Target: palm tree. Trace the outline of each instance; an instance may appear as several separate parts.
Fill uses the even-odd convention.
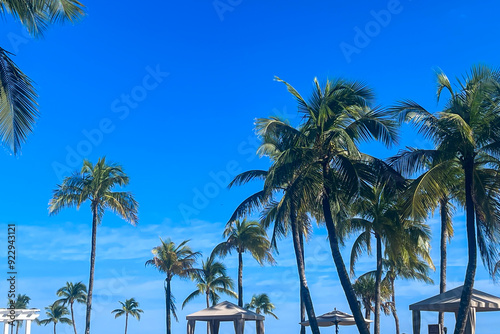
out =
[[[205,294],[207,308],[211,306],[209,303],[211,300],[213,306],[217,304],[220,298],[221,293],[226,294],[237,299],[237,294],[233,291],[234,287],[234,282],[227,274],[225,265],[221,262],[215,260],[216,255],[213,251],[210,256],[204,261],[202,261],[202,268],[194,270],[190,274],[190,278],[197,283],[197,290],[193,291],[184,301],[182,305],[182,309],[188,303],[198,296]],[[209,324],[207,321],[207,334],[209,334]]]
[[[464,78],[458,80],[458,90],[453,89],[447,76],[443,73],[438,73],[438,101],[443,90],[449,91],[450,96],[443,110],[435,115],[413,101],[401,101],[394,109],[400,112],[400,120],[414,125],[420,133],[435,144],[434,150],[409,149],[402,152],[393,160],[395,165],[408,174],[421,171],[429,164],[433,167],[424,173],[423,182],[427,182],[427,192],[437,198],[441,198],[442,189],[450,189],[447,174],[460,175],[461,185],[465,199],[466,226],[468,247],[468,262],[454,334],[463,334],[472,293],[477,265],[477,247],[479,246],[480,254],[487,269],[493,274],[498,255],[496,236],[500,229],[498,218],[500,210],[497,199],[499,195],[498,174],[500,151],[500,115],[497,110],[500,93],[500,80],[498,71],[482,66],[475,66]],[[419,216],[425,215],[425,201],[417,194],[412,203],[412,210]]]
[[[357,327],[361,334],[369,334],[367,329],[340,252],[340,239],[335,227],[343,222],[338,220],[344,216],[345,203],[351,201],[358,193],[362,185],[362,174],[357,168],[362,168],[361,160],[370,160],[359,152],[358,143],[373,138],[382,140],[388,146],[396,140],[396,123],[389,118],[390,114],[387,110],[369,107],[373,97],[372,91],[360,83],[341,80],[329,81],[322,87],[315,78],[314,83],[314,91],[308,102],[289,84],[277,78],[278,81],[285,83],[289,91],[298,102],[299,110],[304,116],[304,122],[299,129],[306,140],[286,152],[283,160],[278,163],[282,165],[283,177],[290,179],[297,171],[308,166],[318,174],[320,181],[320,191],[316,193],[315,202],[320,202],[320,211],[316,210],[314,216],[319,220],[324,221],[327,229],[330,246],[341,284],[356,322]]]
[[[121,308],[113,310],[111,313],[115,313],[115,319],[125,314],[125,334],[127,334],[128,320],[128,316],[130,315],[134,317],[138,320],[140,320],[140,314],[144,312],[143,310],[138,308],[139,307],[139,303],[133,298],[129,299],[128,299],[124,302],[119,301],[119,302],[122,306]]]
[[[384,259],[384,266],[386,270],[386,275],[383,281],[388,281],[391,301],[390,302],[390,306],[395,322],[396,334],[400,334],[399,318],[397,314],[396,300],[395,281],[398,278],[402,278],[408,280],[410,279],[424,282],[430,284],[434,283],[427,273],[434,267],[427,262],[430,257],[428,251],[428,244],[421,248],[428,254],[423,256],[426,260],[419,258],[420,250],[415,251],[415,249],[410,251],[410,256],[405,262],[400,256],[392,259]]]
[[[62,305],[56,301],[51,306],[45,307],[46,313],[48,318],[43,320],[37,321],[37,323],[45,326],[51,323],[55,324],[54,325],[54,334],[56,334],[56,327],[57,323],[72,325],[72,321],[68,318],[63,316],[70,314],[68,308]]]
[[[108,209],[114,212],[123,219],[135,226],[138,222],[137,212],[138,210],[138,204],[130,192],[114,191],[114,188],[118,186],[126,186],[129,182],[129,178],[123,171],[122,167],[116,164],[107,164],[105,157],[99,159],[95,165],[88,160],[84,160],[82,168],[80,172],[76,172],[72,175],[64,179],[62,184],[57,187],[54,191],[53,196],[49,203],[49,213],[52,215],[59,213],[62,209],[76,206],[78,210],[84,202],[89,201],[92,213],[92,235],[91,248],[90,271],[87,300],[85,334],[90,334],[90,324],[96,250],[96,239],[97,227],[101,222],[105,210]]]
[[[31,299],[30,297],[24,294],[18,294],[16,300],[9,300],[8,304],[9,308],[11,304],[14,304],[14,308],[17,309],[27,309],[29,303]],[[16,321],[16,334],[18,333],[19,329],[22,325],[23,321]],[[12,333],[14,324],[12,324],[11,331]]]
[[[75,302],[85,304],[87,299],[87,290],[85,285],[81,281],[75,284],[71,282],[66,282],[66,285],[58,290],[56,293],[58,297],[64,297],[57,301],[63,305],[70,304],[70,310],[72,321],[73,326],[75,334],[77,334],[77,332],[74,317],[74,313],[73,306]]]
[[[292,127],[285,121],[278,118],[257,120],[257,130],[263,141],[258,151],[262,155],[268,156],[274,163],[269,171],[259,170],[253,170],[242,173],[236,176],[229,186],[240,185],[256,179],[264,180],[264,189],[245,199],[237,208],[229,221],[233,221],[259,209],[263,209],[261,224],[266,228],[273,225],[273,233],[271,241],[273,248],[277,249],[277,238],[286,237],[291,230],[299,277],[300,288],[301,322],[305,320],[304,309],[308,316],[311,330],[314,334],[319,334],[319,331],[305,273],[304,244],[304,235],[306,237],[311,226],[306,212],[310,209],[306,206],[314,200],[309,197],[317,192],[313,187],[317,184],[314,179],[314,175],[306,168],[292,176],[290,180],[283,177],[276,162],[281,160],[286,152],[294,146],[296,142],[300,142],[302,135],[299,131]],[[305,326],[301,325],[301,333],[305,333]]]
[[[352,247],[350,266],[351,274],[354,275],[354,269],[355,263],[360,254],[365,250],[371,254],[371,240],[373,235],[376,241],[376,256],[375,287],[375,304],[374,313],[375,315],[374,334],[380,334],[380,323],[381,293],[383,251],[385,245],[385,253],[392,249],[397,255],[400,250],[398,246],[391,247],[390,243],[399,243],[400,239],[397,232],[400,230],[397,225],[401,223],[399,218],[401,213],[396,206],[397,187],[396,182],[392,182],[392,186],[388,183],[381,184],[379,183],[363,191],[362,197],[358,200],[354,208],[359,217],[350,219],[350,233],[354,230],[361,230],[362,232],[355,240]],[[418,235],[417,238],[422,236]]]
[[[227,223],[222,237],[228,239],[215,247],[214,252],[224,258],[228,253],[230,254],[234,249],[238,254],[238,306],[243,307],[243,253],[248,251],[261,266],[266,262],[274,264],[275,262],[270,250],[270,244],[265,229],[261,227],[257,221],[247,221],[245,218],[243,221],[236,220]]]
[[[232,290],[234,287],[234,281],[226,274],[226,266],[222,263],[215,260],[215,253],[213,252],[205,261],[202,261],[202,266],[200,269],[194,270],[190,273],[190,278],[197,283],[197,290],[193,291],[184,301],[182,305],[182,309],[188,303],[198,296],[205,294],[207,308],[211,306],[208,302],[212,301],[212,306],[216,305],[220,298],[220,293],[226,294],[237,299],[237,294]]]
[[[37,95],[31,79],[19,69],[11,58],[13,54],[0,47],[0,114],[0,134],[1,142],[16,156],[20,151],[21,145],[32,131],[38,115],[37,104]],[[49,0],[39,1],[17,0],[0,0],[0,14],[5,15],[10,15],[27,29],[32,36],[42,36],[44,31],[50,24],[61,21],[74,21],[84,15],[83,5],[76,0]]]
[[[264,313],[272,316],[276,319],[279,319],[278,318],[273,312],[275,308],[274,304],[271,303],[268,295],[264,293],[260,294],[254,294],[250,302],[251,303],[245,304],[244,308],[248,309],[253,310],[258,314]]]
[[[193,266],[197,257],[201,255],[199,252],[193,252],[187,244],[190,240],[186,240],[177,245],[169,239],[165,242],[160,238],[161,242],[160,246],[155,247],[152,251],[154,255],[153,259],[147,261],[145,265],[151,265],[155,267],[161,272],[166,274],[164,290],[165,288],[166,316],[166,330],[167,334],[171,334],[171,321],[170,314],[174,315],[175,319],[178,321],[176,313],[175,300],[171,292],[171,281],[174,276],[177,276],[181,278],[188,278],[190,273],[193,271]]]
[[[372,311],[375,311],[376,291],[376,282],[374,272],[369,272],[364,274],[357,278],[353,284],[353,288],[357,297],[359,298],[361,304],[365,310],[365,318],[370,319]],[[387,281],[383,280],[381,285],[380,294],[381,303],[379,308],[383,307],[382,305],[386,304],[389,300],[391,294],[389,284],[388,286]]]

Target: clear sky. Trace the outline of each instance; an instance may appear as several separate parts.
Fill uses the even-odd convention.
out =
[[[288,117],[294,125],[300,121],[293,98],[273,77],[278,75],[296,87],[305,96],[309,95],[315,75],[322,81],[339,76],[362,80],[375,89],[378,103],[386,106],[399,99],[412,98],[431,110],[436,110],[434,69],[441,68],[451,77],[460,76],[477,62],[499,67],[498,59],[500,22],[498,16],[500,5],[494,1],[429,1],[425,0],[353,1],[251,1],[247,0],[187,1],[151,1],[147,4],[126,0],[117,2],[86,0],[87,16],[78,24],[52,27],[44,39],[32,40],[17,23],[4,18],[0,46],[16,54],[15,61],[37,83],[41,118],[18,158],[3,152],[0,167],[2,187],[0,194],[2,229],[12,222],[18,225],[18,292],[31,296],[30,306],[42,309],[56,300],[55,292],[68,281],[88,283],[91,214],[88,206],[66,210],[56,216],[48,217],[48,202],[56,185],[86,158],[95,162],[100,156],[122,164],[131,181],[129,188],[140,202],[140,225],[131,227],[108,211],[98,231],[92,334],[117,334],[123,332],[124,318],[114,319],[111,311],[119,306],[118,301],[134,297],[145,312],[141,321],[130,320],[128,333],[164,333],[163,275],[143,265],[162,236],[178,242],[188,238],[192,247],[208,255],[214,245],[221,241],[223,226],[238,203],[261,185],[227,191],[225,187],[229,178],[244,170],[268,167],[268,161],[255,156],[257,141],[253,131],[254,118],[275,115]],[[245,255],[244,288],[247,302],[253,293],[269,293],[281,321],[266,319],[267,333],[290,333],[298,330],[298,285],[291,240],[281,241],[277,267],[261,267]],[[316,228],[307,248],[307,274],[317,315],[335,308],[349,312],[327,245],[324,228]],[[411,333],[409,304],[438,293],[438,286],[397,281],[397,291],[402,333]],[[449,289],[462,284],[466,260],[463,212],[458,208],[455,220],[456,233],[449,250]],[[195,287],[192,282],[173,279],[173,293],[177,297],[180,322],[173,325],[173,333],[185,332],[185,316],[204,307],[201,297],[181,310],[181,302]],[[428,146],[409,129],[404,129],[400,146],[387,150],[376,144],[363,145],[366,152],[383,158],[404,146]],[[498,333],[498,315],[478,314],[478,333]],[[500,294],[482,268],[478,271],[476,287],[490,293]],[[438,221],[429,220],[434,233],[432,255],[438,265]],[[364,257],[357,268],[359,274],[374,268],[373,258]],[[84,326],[84,306],[76,307],[77,329],[82,333]],[[234,256],[225,261],[232,277],[236,279],[237,262]],[[382,317],[383,332],[394,332],[392,317]],[[437,314],[424,313],[422,328],[437,321]],[[6,244],[3,237],[1,243],[2,271],[6,272]],[[49,333],[52,329],[35,326],[32,333]],[[58,333],[73,333],[70,326],[59,326]],[[231,333],[231,325],[222,325],[221,333]],[[446,318],[447,327],[454,328],[452,315]],[[345,327],[341,333],[355,333],[354,327]],[[204,333],[204,326],[198,326],[197,333]],[[6,291],[5,279],[0,289]]]

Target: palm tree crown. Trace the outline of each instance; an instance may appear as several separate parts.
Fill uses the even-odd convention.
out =
[[[54,326],[54,334],[56,334],[56,327],[57,323],[59,323],[71,325],[72,323],[71,319],[63,316],[70,315],[69,311],[67,307],[62,305],[56,301],[51,305],[45,308],[46,314],[48,318],[37,322],[41,325],[47,325],[53,322]]]
[[[278,318],[273,312],[275,308],[274,304],[271,303],[268,295],[264,293],[262,294],[254,294],[251,299],[250,303],[246,304],[245,307],[247,309],[254,310],[258,314],[264,313],[272,316],[276,319],[279,319]]]
[[[250,252],[254,258],[259,264],[263,265],[264,262],[275,263],[275,261],[270,250],[271,244],[267,238],[267,234],[264,228],[261,227],[257,221],[248,221],[245,219],[242,221],[238,220],[227,223],[223,235],[227,240],[221,243],[215,247],[214,252],[224,257],[233,250],[237,251],[239,258],[238,281],[238,304],[241,308],[243,305],[243,285],[242,281],[243,263],[242,253]]]
[[[119,302],[122,306],[121,308],[111,311],[111,313],[115,313],[115,319],[123,315],[125,315],[126,319],[125,326],[125,334],[127,333],[128,321],[128,316],[130,315],[134,317],[138,320],[140,320],[141,315],[140,314],[144,312],[143,310],[139,308],[139,303],[133,298],[129,299],[128,299],[124,302],[119,301]]]

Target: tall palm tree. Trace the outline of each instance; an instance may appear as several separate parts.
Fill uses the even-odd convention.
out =
[[[362,185],[362,174],[356,164],[367,158],[358,150],[358,143],[372,138],[379,139],[388,146],[396,141],[396,123],[391,120],[389,111],[379,108],[371,108],[370,104],[373,99],[372,91],[359,82],[352,82],[343,80],[327,81],[323,88],[315,78],[313,93],[308,102],[289,84],[278,78],[276,79],[285,84],[298,103],[299,110],[304,116],[304,122],[299,129],[306,140],[284,154],[284,159],[280,162],[284,176],[290,180],[300,166],[307,166],[316,171],[320,178],[321,190],[316,193],[315,202],[320,202],[320,211],[316,210],[315,217],[319,220],[324,221],[327,229],[330,246],[341,284],[356,322],[357,327],[361,334],[369,334],[367,329],[340,252],[340,240],[335,226],[342,223],[339,219],[345,216],[342,212],[346,202],[356,197]]]
[[[258,151],[262,155],[268,156],[274,164],[268,171],[253,170],[242,173],[236,176],[229,186],[240,185],[250,181],[259,179],[264,180],[264,189],[250,196],[239,205],[231,217],[230,221],[240,218],[258,209],[263,210],[261,224],[266,228],[273,225],[273,232],[271,243],[273,248],[277,249],[276,239],[287,236],[291,232],[299,276],[301,308],[301,323],[305,320],[303,309],[307,313],[311,329],[314,334],[319,334],[319,330],[315,316],[314,308],[310,294],[305,273],[304,244],[304,236],[307,236],[310,226],[307,213],[309,209],[306,205],[315,201],[311,198],[317,191],[313,188],[317,183],[314,179],[314,174],[307,168],[296,173],[289,179],[281,177],[282,174],[276,162],[283,159],[283,154],[300,142],[302,135],[298,130],[292,127],[284,120],[277,118],[257,120],[257,130],[263,141]],[[301,333],[305,333],[305,326],[301,325]]]
[[[199,252],[193,252],[192,250],[187,244],[190,240],[186,240],[177,245],[169,239],[163,241],[160,237],[161,244],[152,250],[154,257],[146,262],[146,265],[150,265],[155,267],[161,272],[166,274],[164,290],[165,288],[166,316],[166,333],[171,334],[171,313],[177,319],[174,298],[171,292],[171,281],[173,277],[177,276],[181,278],[188,278],[193,271],[193,266],[197,257],[201,255]]]
[[[234,250],[238,253],[238,306],[243,307],[243,253],[248,251],[260,265],[264,265],[265,261],[274,265],[275,261],[270,250],[271,245],[268,239],[265,229],[261,227],[257,221],[248,221],[244,218],[243,221],[238,220],[229,222],[226,225],[223,235],[227,240],[219,244],[215,247],[214,252],[223,258]]]
[[[9,300],[8,304],[9,308],[13,302],[15,310],[16,309],[27,309],[29,303],[31,299],[30,297],[25,294],[18,294],[16,298],[16,300]],[[19,329],[22,325],[23,321],[16,321],[16,334],[18,333]],[[12,323],[11,332],[13,332],[14,325]]]
[[[56,301],[52,305],[45,307],[46,313],[48,318],[43,320],[37,321],[37,323],[45,326],[51,323],[55,324],[54,325],[54,334],[56,334],[56,325],[59,323],[71,325],[72,323],[71,319],[63,316],[70,315],[69,311],[67,307],[62,305]]]
[[[32,131],[38,115],[37,104],[36,100],[38,96],[33,85],[33,81],[21,71],[11,58],[13,54],[0,47],[0,141],[16,156],[20,151],[21,145]],[[18,0],[0,0],[0,14],[5,15],[10,15],[24,26],[33,37],[41,36],[48,26],[53,23],[63,21],[74,21],[84,15],[83,6],[78,0],[46,0],[40,1]]]
[[[237,294],[232,290],[234,287],[234,281],[227,275],[226,266],[221,262],[216,261],[214,252],[204,261],[202,261],[202,268],[195,270],[190,273],[190,278],[197,283],[197,290],[193,291],[184,301],[182,305],[182,309],[188,303],[198,296],[205,295],[207,308],[210,307],[210,301],[212,306],[216,305],[220,298],[220,293],[225,294],[235,298],[237,298]]]
[[[77,334],[74,316],[74,311],[73,306],[75,302],[84,304],[87,300],[87,289],[85,285],[81,282],[75,284],[71,282],[66,282],[65,286],[61,288],[56,292],[57,296],[63,297],[56,301],[63,304],[62,305],[70,304],[70,310],[72,322],[75,334]]]
[[[434,114],[412,101],[401,101],[394,109],[400,113],[400,120],[414,125],[420,133],[435,144],[434,150],[409,149],[400,153],[394,161],[395,165],[408,174],[421,171],[429,164],[434,167],[425,172],[428,192],[432,192],[435,198],[440,198],[441,190],[449,188],[447,175],[451,172],[460,176],[464,196],[468,250],[468,262],[454,334],[463,334],[471,299],[477,265],[477,246],[485,265],[492,275],[498,255],[496,239],[500,230],[499,214],[500,210],[499,203],[498,167],[500,166],[500,115],[497,110],[500,94],[500,76],[498,72],[485,66],[474,66],[468,74],[458,81],[457,89],[453,88],[447,76],[443,73],[438,73],[438,101],[444,89],[450,96],[441,112]],[[412,202],[412,210],[421,215],[425,215],[424,200],[418,198]]]
[[[273,312],[275,308],[274,304],[272,304],[267,294],[263,293],[264,294],[254,294],[251,299],[250,303],[244,305],[246,309],[254,310],[258,314],[264,313],[272,316],[276,319],[279,319],[278,318]]]
[[[90,334],[90,329],[91,311],[96,249],[96,239],[97,227],[102,221],[103,214],[107,208],[117,214],[121,218],[135,226],[138,222],[137,211],[138,213],[138,204],[130,192],[117,191],[113,190],[118,186],[126,186],[129,182],[129,178],[123,171],[122,167],[113,163],[107,164],[105,157],[99,159],[95,165],[88,160],[84,160],[82,170],[70,176],[65,178],[62,183],[54,191],[53,196],[49,203],[49,213],[53,215],[58,213],[64,208],[76,206],[78,210],[84,202],[89,201],[92,213],[92,232],[90,270],[87,300],[85,334]]]
[[[133,316],[134,317],[138,320],[140,320],[140,314],[144,312],[142,309],[139,309],[139,303],[133,298],[129,299],[128,299],[124,302],[119,301],[119,302],[122,306],[121,308],[113,310],[111,313],[115,313],[115,319],[125,314],[125,334],[127,334],[128,320],[129,315]]]

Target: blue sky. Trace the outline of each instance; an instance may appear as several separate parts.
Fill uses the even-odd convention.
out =
[[[493,1],[361,1],[349,2],[315,1],[159,1],[143,6],[128,0],[121,1],[119,5],[88,0],[87,16],[78,24],[52,27],[43,39],[35,40],[26,35],[19,24],[4,18],[0,46],[16,54],[15,61],[38,85],[41,118],[18,158],[3,152],[0,174],[2,178],[2,227],[14,221],[18,227],[18,292],[32,296],[31,306],[42,309],[56,299],[55,291],[68,281],[88,283],[91,215],[88,206],[68,210],[49,218],[47,205],[54,187],[86,158],[95,161],[102,156],[123,165],[131,180],[129,188],[140,203],[140,225],[134,228],[107,212],[98,233],[95,296],[92,330],[94,334],[122,333],[124,319],[114,320],[110,312],[119,302],[135,296],[145,312],[141,321],[130,321],[129,333],[160,333],[164,331],[163,275],[143,266],[161,237],[180,241],[192,238],[191,246],[207,255],[222,238],[222,228],[237,204],[260,185],[254,185],[229,191],[224,186],[229,178],[244,170],[267,167],[269,162],[254,155],[258,143],[253,131],[254,118],[275,115],[288,117],[294,125],[300,121],[294,101],[283,85],[272,80],[275,75],[287,81],[307,97],[315,75],[321,80],[338,76],[366,81],[377,93],[377,104],[388,105],[399,99],[412,98],[431,110],[436,110],[434,69],[441,68],[451,77],[460,76],[474,64],[483,63],[498,67],[498,4]],[[245,300],[255,293],[268,292],[281,320],[266,319],[268,333],[291,332],[297,330],[298,306],[298,282],[290,240],[283,240],[277,266],[260,268],[250,257],[245,257]],[[328,250],[324,228],[316,228],[307,248],[307,274],[317,314],[348,307]],[[449,250],[449,288],[460,285],[464,275],[466,255],[462,211],[456,211],[456,233]],[[402,333],[411,331],[408,305],[438,292],[438,286],[397,282],[398,301]],[[399,146],[388,150],[377,144],[364,144],[365,152],[386,158],[402,147],[429,145],[405,127]],[[173,325],[174,334],[185,331],[185,315],[204,307],[202,298],[179,310],[180,322]],[[494,315],[478,314],[478,332],[490,334],[498,323]],[[175,280],[173,290],[179,304],[195,288],[191,282]],[[476,288],[495,294],[500,292],[482,269],[478,271]],[[373,259],[366,257],[357,267],[359,274],[373,268]],[[76,308],[78,330],[83,332],[84,306]],[[236,259],[230,256],[226,261],[230,274],[236,279]],[[436,322],[436,314],[423,314],[423,324]],[[392,332],[393,318],[383,317],[383,327]],[[437,265],[438,238],[433,241],[433,255]],[[33,333],[49,333],[50,328],[35,327]],[[71,333],[71,326],[61,326],[58,333]],[[429,220],[435,236],[438,228],[435,220]],[[447,326],[453,328],[453,316],[447,317]],[[342,333],[355,333],[354,328],[345,327]],[[230,333],[230,326],[222,326],[221,333]],[[203,325],[196,332],[203,333]]]

